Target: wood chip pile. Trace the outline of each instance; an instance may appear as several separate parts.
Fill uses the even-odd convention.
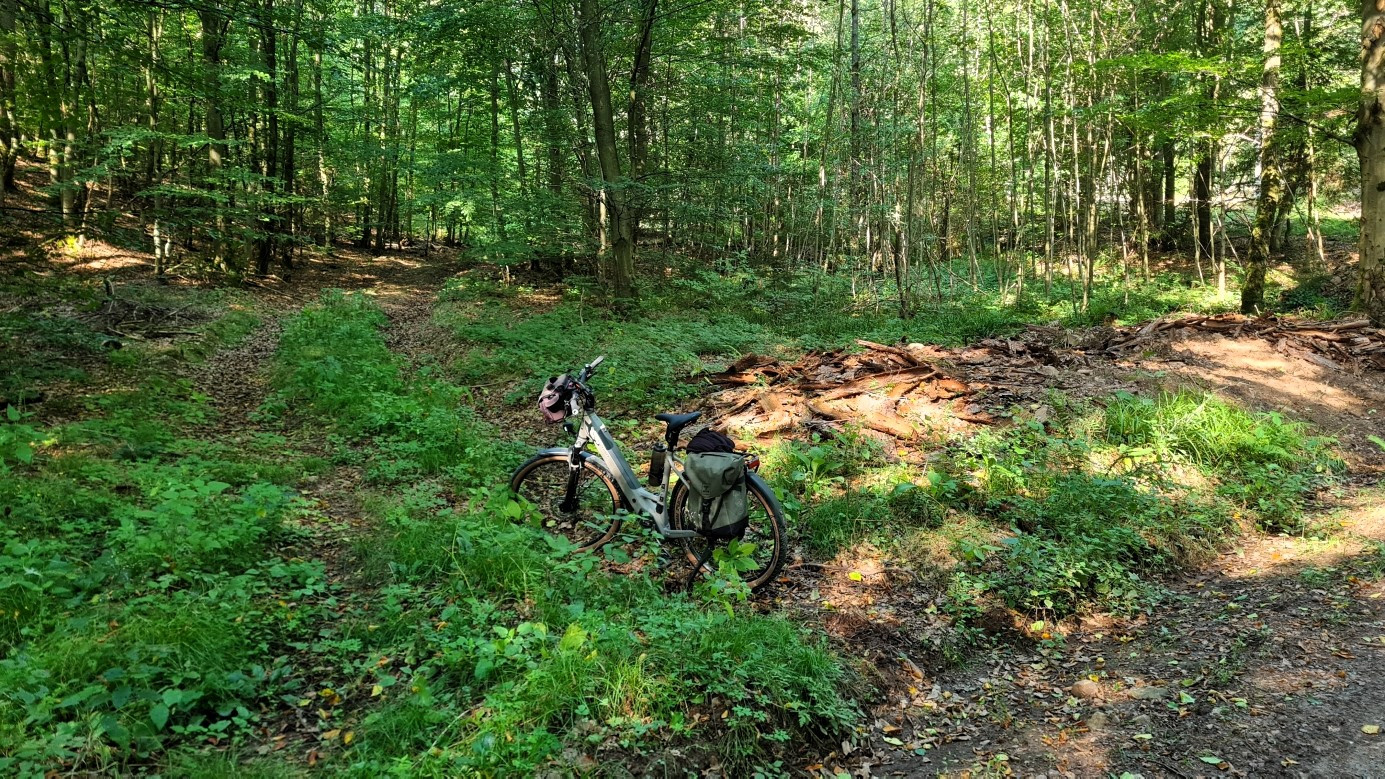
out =
[[[1139,326],[1118,329],[1095,350],[1116,356],[1132,350],[1146,348],[1167,337],[1200,333],[1217,333],[1232,337],[1257,337],[1271,343],[1276,351],[1302,358],[1328,369],[1385,369],[1385,329],[1373,327],[1367,318],[1324,322],[1295,322],[1272,317],[1250,317],[1238,314],[1221,314],[1213,316],[1194,316],[1157,320]]]
[[[839,431],[843,424],[856,424],[874,436],[905,444],[920,440],[929,430],[960,423],[989,424],[995,420],[971,400],[974,390],[970,385],[944,371],[931,357],[936,351],[919,345],[891,346],[865,341],[856,342],[866,350],[854,354],[838,351],[809,353],[793,363],[749,354],[709,379],[719,388],[709,399],[716,414],[714,423],[743,438],[760,438],[809,430]]]

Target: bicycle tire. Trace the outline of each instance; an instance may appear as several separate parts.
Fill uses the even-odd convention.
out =
[[[764,564],[751,571],[743,572],[741,578],[755,592],[776,579],[786,560],[787,532],[783,509],[771,487],[756,474],[752,472],[747,474],[748,505],[750,516],[750,523],[743,540],[760,545],[767,539],[769,543],[768,555],[763,556]],[[684,520],[688,494],[686,487],[680,482],[675,487],[670,499],[670,524],[673,529],[691,529],[691,525]],[[695,564],[710,541],[699,538],[683,541],[685,552],[690,564]],[[714,563],[709,559],[703,566],[704,575],[714,572]],[[758,517],[755,507],[758,502],[763,514]],[[762,558],[756,554],[757,563]]]
[[[614,481],[604,468],[589,457],[582,457],[578,488],[580,504],[575,512],[563,512],[559,505],[564,498],[569,470],[568,454],[549,453],[537,455],[519,466],[511,477],[510,488],[516,495],[527,500],[539,510],[542,528],[547,532],[564,537],[575,545],[578,551],[593,550],[605,545],[618,533],[622,523],[617,512],[624,504],[624,499]]]

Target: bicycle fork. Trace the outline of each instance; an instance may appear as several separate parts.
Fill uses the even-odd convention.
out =
[[[568,479],[565,488],[563,499],[559,506],[559,510],[567,515],[573,513],[578,509],[577,491],[581,468],[580,452],[574,449],[574,453],[569,463]]]

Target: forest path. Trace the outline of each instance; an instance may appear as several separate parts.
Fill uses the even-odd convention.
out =
[[[285,450],[296,456],[311,456],[332,463],[299,484],[299,494],[307,502],[298,526],[304,531],[283,555],[322,562],[330,595],[341,602],[336,608],[344,622],[353,613],[366,612],[377,591],[360,580],[360,551],[380,530],[364,504],[373,492],[360,465],[337,460],[338,448],[315,425],[303,426],[290,415],[288,425],[261,422],[255,412],[272,393],[271,371],[284,324],[331,289],[361,292],[377,302],[389,318],[384,334],[389,347],[416,367],[428,359],[420,342],[443,335],[430,318],[440,288],[464,266],[453,256],[394,254],[379,257],[341,248],[334,256],[301,265],[291,281],[273,280],[257,291],[255,309],[262,323],[237,346],[214,353],[206,361],[186,367],[187,375],[218,411],[207,437],[241,441],[258,434],[283,435]],[[330,751],[322,736],[330,725],[305,719],[302,711],[287,707],[268,714],[265,742],[250,747],[260,753],[283,750],[301,765],[312,766]],[[298,660],[307,673],[330,678],[335,669],[321,666],[323,659],[308,651]],[[329,713],[343,721],[352,719],[355,701]],[[344,687],[337,692],[351,700],[353,691]]]
[[[192,366],[189,373],[196,387],[209,396],[218,411],[216,433],[257,427],[250,415],[269,394],[269,365],[277,349],[283,321],[316,300],[329,288],[363,292],[376,300],[391,318],[387,338],[392,349],[414,357],[419,350],[410,346],[421,332],[430,332],[429,316],[437,293],[445,282],[464,267],[455,257],[437,256],[428,259],[416,254],[389,254],[377,257],[352,249],[339,248],[332,257],[301,263],[290,281],[277,280],[257,287],[257,308],[262,324],[237,346],[216,352],[204,362]]]
[[[1147,394],[1168,386],[1194,386],[1257,409],[1311,422],[1316,431],[1337,437],[1351,475],[1318,507],[1302,537],[1248,531],[1209,563],[1165,582],[1167,596],[1146,615],[1130,620],[1101,614],[1064,627],[1062,637],[1006,624],[984,626],[999,646],[968,658],[961,667],[934,672],[898,632],[853,625],[844,633],[845,612],[816,617],[840,640],[874,654],[888,691],[875,709],[870,748],[841,750],[820,763],[824,777],[843,771],[889,776],[1352,776],[1385,776],[1385,602],[1385,484],[1377,484],[1384,457],[1370,437],[1385,437],[1378,374],[1335,370],[1275,353],[1263,341],[1202,335],[1177,339],[1152,353],[1128,359],[1086,362],[1080,369],[1060,367],[1048,382],[1070,391],[1104,391],[1123,384]],[[871,611],[909,604],[908,589],[876,585],[863,599]],[[829,592],[834,608],[850,585],[843,576]]]
[[[892,700],[879,709],[876,774],[914,776],[953,775],[1094,776],[1133,774],[1145,776],[1379,776],[1385,761],[1385,740],[1361,729],[1385,724],[1385,613],[1378,544],[1385,543],[1385,514],[1377,487],[1365,485],[1323,521],[1337,526],[1325,540],[1252,534],[1207,566],[1170,583],[1170,594],[1146,619],[1091,619],[1062,642],[1000,647],[934,679],[916,679],[917,693]],[[937,746],[918,756],[906,748],[931,742]],[[883,742],[890,727],[903,746]]]

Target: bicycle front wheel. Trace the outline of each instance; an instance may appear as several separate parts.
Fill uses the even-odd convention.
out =
[[[510,482],[510,490],[535,506],[540,514],[542,526],[547,532],[564,537],[582,551],[596,549],[609,542],[620,529],[621,523],[617,511],[623,504],[620,492],[606,470],[590,459],[584,458],[579,469],[573,474],[566,454],[543,454],[530,459],[515,471]],[[574,477],[572,500],[568,500],[569,481]]]
[[[752,570],[741,571],[741,579],[753,590],[758,590],[774,580],[782,568],[786,558],[786,525],[783,510],[773,490],[754,472],[747,474],[749,524],[741,542],[755,545],[751,557],[755,564]],[[686,512],[689,492],[681,482],[675,488],[670,502],[671,510],[670,522],[673,529],[695,529]],[[685,553],[690,563],[694,565],[711,542],[701,537],[684,541]],[[715,571],[715,562],[710,558],[704,564],[702,574],[708,575]]]

